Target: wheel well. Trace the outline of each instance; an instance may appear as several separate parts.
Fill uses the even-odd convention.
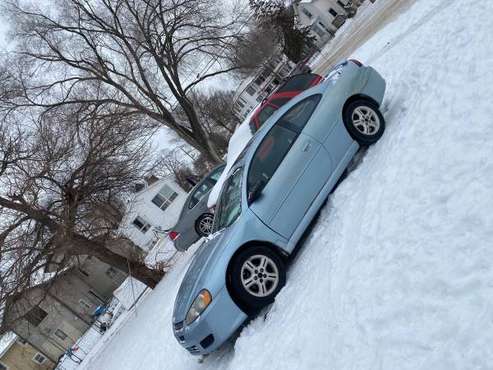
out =
[[[239,308],[248,315],[252,315],[256,313],[239,299],[236,295],[232,288],[231,281],[231,271],[233,262],[239,254],[247,248],[259,245],[267,247],[281,257],[285,263],[288,259],[287,253],[283,251],[280,247],[272,243],[264,241],[251,241],[244,244],[235,252],[231,258],[226,271],[226,285],[228,292],[232,299]]]
[[[378,106],[379,108],[380,106],[380,104],[372,98],[369,96],[362,94],[356,94],[347,99],[343,107],[342,111],[343,121],[344,119],[344,114],[349,104],[353,103],[354,101],[361,100],[367,100],[372,102]]]

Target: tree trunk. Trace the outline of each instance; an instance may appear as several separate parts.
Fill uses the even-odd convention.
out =
[[[196,111],[194,107],[192,102],[186,98],[181,99],[180,103],[186,115],[194,133],[194,137],[195,141],[198,145],[193,146],[213,165],[217,165],[221,163],[222,159],[219,154],[214,144],[210,139],[208,134],[203,127],[200,122]]]
[[[127,273],[151,288],[153,288],[157,285],[164,275],[163,271],[150,268],[143,262],[129,259],[108,249],[103,243],[85,238],[81,236],[75,236],[73,242],[73,248],[71,251],[73,255],[87,255],[92,256],[107,264]]]

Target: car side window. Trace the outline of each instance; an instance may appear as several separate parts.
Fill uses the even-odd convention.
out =
[[[200,184],[194,192],[190,199],[189,206],[190,209],[194,207],[204,196],[212,187],[213,185],[208,179],[201,184]]]
[[[305,99],[298,103],[294,106],[279,119],[278,124],[297,132],[301,132],[310,118],[318,104],[321,98],[322,94],[316,94],[318,95],[313,95]]]
[[[262,141],[252,159],[247,180],[247,192],[260,191],[265,187],[275,172],[290,149],[299,134],[307,123],[320,100],[321,94],[313,95],[299,102],[287,111],[276,123]]]
[[[220,166],[222,167],[216,169],[209,177],[214,183],[215,184],[221,175],[225,167],[224,166]]]
[[[296,139],[297,133],[282,126],[276,124],[264,138],[262,142],[257,149],[252,159],[247,180],[247,192],[250,193],[254,188],[258,191],[263,189],[275,172]]]

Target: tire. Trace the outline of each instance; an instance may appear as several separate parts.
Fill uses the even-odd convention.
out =
[[[195,227],[197,234],[202,237],[210,235],[212,228],[214,216],[210,213],[204,213],[196,220]]]
[[[347,106],[343,114],[344,123],[351,137],[362,146],[368,146],[377,142],[383,134],[385,130],[385,120],[379,109],[378,105],[373,101],[364,99],[360,99],[352,102]]]
[[[286,280],[286,269],[284,261],[278,254],[268,247],[259,245],[249,247],[245,249],[236,256],[231,265],[230,274],[232,293],[247,307],[249,311],[256,312],[272,302],[277,294],[285,284]]]

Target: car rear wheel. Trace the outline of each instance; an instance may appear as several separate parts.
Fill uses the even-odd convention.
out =
[[[352,138],[358,142],[362,146],[368,146],[378,141],[385,131],[385,121],[383,116],[381,113],[377,104],[370,100],[361,99],[351,102],[346,108],[344,112],[344,122],[348,131]]]
[[[205,213],[200,216],[197,220],[195,226],[197,234],[203,237],[206,236],[210,235],[212,231],[213,223],[214,216],[213,215],[209,213]]]
[[[251,310],[258,310],[273,302],[275,297],[284,285],[286,280],[286,270],[284,262],[280,256],[270,248],[258,245],[247,248],[238,254],[232,263],[231,274],[231,286],[236,297]]]

